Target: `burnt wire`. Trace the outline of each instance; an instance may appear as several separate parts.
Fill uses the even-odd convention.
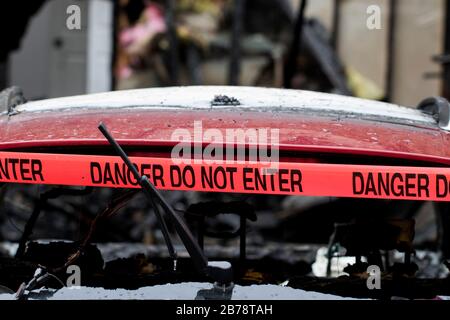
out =
[[[80,257],[88,243],[89,243],[94,233],[98,223],[101,219],[110,217],[117,213],[120,209],[128,203],[140,190],[127,190],[117,195],[112,199],[104,210],[98,214],[96,216],[91,223],[90,228],[88,232],[82,241],[77,251],[69,257],[64,265],[53,270],[54,272],[58,272],[64,269],[70,265]]]
[[[40,215],[41,211],[46,205],[48,200],[57,198],[64,195],[73,196],[77,196],[90,194],[94,188],[90,187],[87,187],[83,189],[73,189],[57,187],[44,192],[40,193],[39,197],[35,202],[35,206],[32,213],[27,222],[19,242],[19,246],[16,253],[16,258],[22,257],[25,251],[26,243],[33,232],[37,220]]]

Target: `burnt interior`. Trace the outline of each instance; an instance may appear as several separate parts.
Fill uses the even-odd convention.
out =
[[[263,284],[285,284],[290,287],[351,297],[390,299],[397,296],[408,298],[432,298],[438,295],[450,295],[448,260],[450,256],[450,217],[448,204],[419,201],[358,199],[321,197],[277,196],[269,195],[164,191],[163,196],[186,222],[209,261],[222,260],[231,262],[233,269],[233,282],[240,285]],[[15,292],[31,279],[39,266],[51,271],[55,277],[47,281],[45,286],[59,289],[69,278],[65,268],[72,263],[78,265],[82,272],[82,285],[95,287],[136,289],[144,286],[191,281],[197,282],[212,281],[206,276],[198,273],[169,221],[166,221],[179,254],[176,271],[166,248],[151,205],[140,190],[97,188],[85,188],[3,184],[1,190],[0,241],[19,243],[18,248],[9,252],[0,246],[0,285]],[[405,165],[405,160],[388,158],[347,155],[281,152],[280,158],[305,162],[392,165]],[[366,285],[369,265],[379,266],[384,284],[382,290],[369,290]],[[52,148],[51,153],[92,154],[91,148]],[[148,154],[144,148],[126,148],[127,154]],[[168,151],[164,147],[152,149],[152,155],[163,156]],[[409,166],[440,166],[432,163],[409,161]],[[111,154],[110,149],[105,147],[95,149],[95,155]],[[35,152],[49,152],[48,148],[28,150]],[[351,263],[339,263],[348,258],[352,258]],[[46,242],[39,239],[55,239]]]

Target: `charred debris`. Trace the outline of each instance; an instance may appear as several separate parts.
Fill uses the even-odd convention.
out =
[[[134,172],[143,189],[117,191],[106,189],[57,187],[53,188],[33,186],[27,187],[3,184],[1,189],[2,209],[1,221],[0,274],[1,293],[15,292],[18,298],[25,299],[35,289],[44,287],[57,289],[67,285],[71,275],[67,268],[75,264],[81,271],[80,285],[93,287],[137,289],[141,287],[169,283],[194,282],[215,282],[218,290],[201,293],[203,299],[230,298],[233,283],[242,285],[261,284],[274,284],[349,297],[387,299],[398,297],[410,299],[427,298],[450,294],[448,233],[445,229],[446,206],[414,201],[398,201],[309,197],[214,194],[176,191],[160,193],[144,178]],[[367,289],[368,268],[371,264],[379,267],[384,286],[380,291]],[[117,153],[121,153],[120,146],[115,146]],[[110,141],[114,147],[114,139],[109,135]],[[66,240],[37,240],[46,238]],[[102,131],[109,136],[104,126]]]

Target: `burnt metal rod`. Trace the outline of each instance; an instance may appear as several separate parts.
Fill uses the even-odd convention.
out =
[[[305,11],[307,4],[307,0],[302,0],[298,13],[294,28],[294,33],[290,50],[284,72],[284,87],[289,89],[292,88],[292,80],[296,72],[298,72],[297,65],[297,60],[298,56],[301,51],[302,37]]]
[[[168,27],[169,49],[169,70],[170,80],[172,85],[177,85],[179,81],[178,77],[179,73],[178,58],[178,46],[177,29],[175,23],[175,0],[168,0],[167,4],[166,23]]]
[[[445,5],[445,16],[444,37],[444,55],[450,55],[450,0],[446,0]],[[446,99],[450,100],[450,63],[443,63],[443,95]]]
[[[242,33],[243,26],[244,12],[245,0],[234,0],[233,21],[232,27],[231,48],[231,56],[229,70],[229,85],[239,85],[240,74],[241,68],[241,44],[240,40]]]
[[[208,265],[208,261],[186,225],[181,218],[175,213],[173,209],[166,201],[152,183],[151,183],[146,175],[140,176],[138,171],[119,144],[116,141],[108,131],[106,127],[102,122],[98,128],[132,172],[144,191],[146,195],[152,202],[155,197],[173,224],[177,232],[193,261],[197,269],[202,273],[206,272]],[[170,251],[175,252],[165,223],[159,211],[155,210],[155,212],[160,223],[166,243]]]
[[[331,41],[332,47],[336,50],[338,45],[339,37],[339,32],[341,13],[341,5],[340,0],[334,0],[333,7],[333,11],[332,30],[332,34]]]
[[[397,0],[390,0],[389,5],[389,20],[387,46],[387,67],[386,72],[385,95],[385,99],[387,102],[391,102],[393,98],[394,84],[394,71],[396,61],[395,58],[395,53],[397,18],[397,7],[398,5]]]

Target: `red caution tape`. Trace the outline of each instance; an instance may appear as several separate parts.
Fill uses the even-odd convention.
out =
[[[264,174],[266,165],[260,163],[240,164],[225,162],[218,164],[195,163],[177,165],[169,158],[130,157],[142,175],[146,174],[158,189],[268,194],[370,198],[450,201],[450,168],[408,167],[356,165],[323,164],[280,162],[274,174]],[[132,188],[140,187],[132,174],[119,157],[109,156],[71,155],[5,152],[0,152],[0,182],[38,184]]]

